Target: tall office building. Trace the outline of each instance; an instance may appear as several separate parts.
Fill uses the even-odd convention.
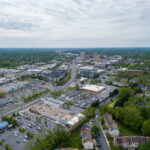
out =
[[[97,54],[96,52],[94,53],[93,54],[93,59],[97,61],[101,60],[100,59],[100,54]]]
[[[85,52],[80,52],[80,57],[83,59],[85,59]]]

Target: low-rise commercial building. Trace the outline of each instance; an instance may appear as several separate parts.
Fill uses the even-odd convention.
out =
[[[102,86],[92,85],[87,84],[87,85],[81,88],[81,90],[82,90],[96,94],[98,94],[102,92],[104,89],[105,91],[105,87]]]
[[[46,97],[48,98],[44,98],[40,100],[45,104],[50,105],[48,106],[53,106],[59,108],[63,108],[65,103],[66,102],[55,99],[52,97]]]
[[[0,100],[0,106],[6,105],[7,104],[12,103],[12,100]]]
[[[66,70],[62,70],[56,69],[58,70],[53,70],[50,74],[50,80],[54,81],[58,81],[65,76],[66,72]]]
[[[115,81],[113,83],[114,86],[123,87],[128,87],[129,85],[127,83]]]
[[[21,81],[13,81],[15,82],[11,82],[7,84],[0,86],[0,91],[4,93],[11,93],[17,90],[25,87],[29,85],[29,82]]]
[[[79,91],[73,90],[65,94],[65,99],[68,100],[72,100],[76,98],[79,98],[81,96],[82,92],[83,91]]]
[[[2,130],[8,127],[8,122],[6,121],[2,122],[0,124],[0,130]]]

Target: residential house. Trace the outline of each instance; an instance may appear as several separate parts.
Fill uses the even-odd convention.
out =
[[[150,141],[150,137],[140,136],[124,136],[120,137],[114,138],[114,146],[119,147],[117,146],[122,146],[127,149],[132,149],[133,150],[137,148],[138,148],[139,145],[144,144],[148,141]]]
[[[82,127],[81,134],[82,142],[84,149],[88,150],[92,150],[94,147],[93,141],[92,138],[91,128],[89,123],[85,123]]]
[[[106,113],[104,116],[104,121],[109,131],[109,134],[114,138],[119,136],[119,133],[120,135],[119,129],[116,122],[114,121],[111,114]]]

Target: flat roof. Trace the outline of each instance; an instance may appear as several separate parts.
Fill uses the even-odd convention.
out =
[[[80,68],[80,69],[87,70],[93,70],[94,68],[94,66],[83,66],[81,67]]]
[[[8,125],[8,122],[6,121],[2,122],[0,124],[0,129],[3,128]]]
[[[56,104],[65,104],[65,102],[57,99],[55,99],[52,97],[46,97],[48,98],[43,98],[42,101],[46,101]]]
[[[9,92],[9,90],[13,89],[14,90],[18,89],[22,87],[27,84],[29,84],[28,80],[27,82],[25,81],[13,81],[15,82],[11,82],[7,84],[0,86],[0,91],[5,93]]]
[[[100,92],[100,91],[105,89],[105,87],[104,86],[90,85],[88,84],[80,89],[85,90],[96,92]]]

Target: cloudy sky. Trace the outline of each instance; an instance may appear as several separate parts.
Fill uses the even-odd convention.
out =
[[[120,47],[127,46],[125,47],[136,46],[150,46],[150,0],[0,0],[0,47]]]

